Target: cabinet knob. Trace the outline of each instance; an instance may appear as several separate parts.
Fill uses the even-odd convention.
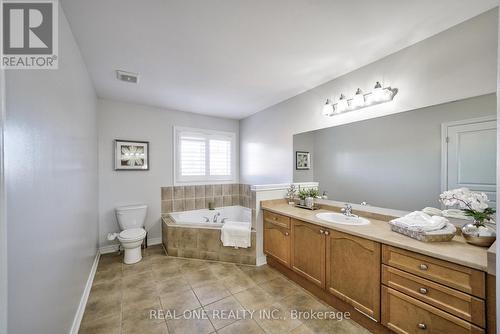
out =
[[[325,231],[320,229],[320,231],[319,229],[320,234],[324,234],[325,232]]]
[[[427,270],[428,268],[429,267],[425,264],[420,264],[419,268],[421,269],[419,270]]]
[[[419,329],[426,330],[427,328],[426,324],[422,323],[419,323],[418,326]]]
[[[419,289],[419,292],[422,294],[427,294],[428,292],[428,290],[427,289],[422,287],[422,288]]]
[[[285,232],[285,236],[288,236],[289,234],[289,232]]]
[[[329,231],[325,231],[324,233],[325,235],[329,235],[331,233]]]

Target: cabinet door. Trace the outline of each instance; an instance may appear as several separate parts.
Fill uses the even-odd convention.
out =
[[[292,222],[292,229],[291,233],[292,237],[292,253],[291,260],[292,270],[303,276],[314,283],[323,288],[325,287],[325,234],[326,229],[321,227],[293,219]]]
[[[290,230],[282,227],[278,225],[264,221],[264,253],[272,257],[286,266],[290,268]]]
[[[349,303],[359,311],[378,321],[380,320],[380,279],[381,257],[381,247],[379,243],[347,234],[335,231],[328,231],[326,237],[326,278],[327,290],[337,297]]]

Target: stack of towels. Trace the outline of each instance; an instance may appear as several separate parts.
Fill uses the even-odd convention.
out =
[[[239,248],[246,248],[251,247],[251,222],[246,222],[226,221],[221,229],[221,240],[224,246]]]
[[[444,228],[449,222],[447,218],[440,216],[436,215],[432,216],[422,211],[415,211],[405,216],[392,220],[391,223],[397,226],[413,231],[423,232],[427,232],[436,231]]]

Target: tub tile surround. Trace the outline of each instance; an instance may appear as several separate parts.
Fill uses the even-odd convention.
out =
[[[165,215],[172,212],[176,212],[203,209],[208,208],[211,201],[217,207],[239,205],[244,207],[251,208],[252,200],[250,185],[244,184],[212,184],[210,185],[171,186],[165,187],[161,187],[161,214]]]
[[[252,265],[256,265],[256,231],[251,231],[251,247],[243,248],[224,247],[220,239],[220,229],[204,228],[196,228],[177,226],[169,217],[163,217],[162,228],[162,236],[163,244],[169,256],[210,260]]]
[[[146,248],[142,262],[131,265],[122,264],[121,257],[116,253],[103,255],[100,260],[80,328],[79,334],[140,333],[198,333],[203,334],[216,333],[326,333],[337,332],[359,334],[369,332],[351,320],[317,320],[311,319],[292,320],[289,315],[293,309],[335,312],[335,309],[327,305],[298,285],[289,280],[285,276],[268,266],[257,267],[201,260],[176,258],[165,255],[163,248],[159,245]],[[150,311],[176,311],[178,315],[186,311],[197,311],[207,315],[201,319],[155,319],[151,319]],[[215,315],[230,311],[255,312],[253,317],[224,319]],[[284,319],[269,320],[259,316],[259,310],[277,310]]]

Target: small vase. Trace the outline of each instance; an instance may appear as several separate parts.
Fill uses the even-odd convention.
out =
[[[304,206],[305,206],[305,199],[300,199],[299,201],[299,205]]]
[[[485,247],[489,247],[495,242],[496,238],[496,233],[494,229],[484,224],[475,222],[476,223],[468,223],[462,227],[462,234],[467,242],[474,245]]]
[[[314,198],[312,197],[307,197],[305,200],[305,206],[309,207],[307,208],[312,208],[314,205]]]

